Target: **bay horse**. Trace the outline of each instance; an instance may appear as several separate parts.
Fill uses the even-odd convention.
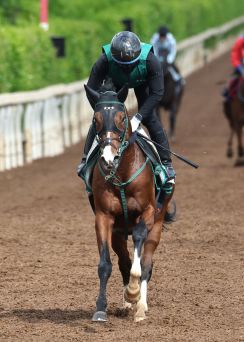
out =
[[[168,49],[162,49],[160,58],[161,60],[161,65],[163,73],[164,79],[164,95],[155,109],[157,114],[160,120],[160,108],[162,107],[169,112],[169,138],[173,141],[175,140],[175,136],[176,118],[181,104],[182,98],[184,91],[184,87],[183,82],[181,85],[177,85],[171,74],[174,70],[173,66],[167,62]]]
[[[117,255],[119,268],[122,276],[124,288],[124,309],[136,304],[136,310],[134,318],[136,322],[143,320],[148,309],[147,298],[147,285],[151,277],[153,264],[153,255],[160,241],[162,226],[169,202],[173,195],[174,185],[171,194],[165,196],[161,209],[157,209],[155,198],[155,192],[154,175],[149,161],[135,141],[127,111],[125,107],[124,102],[128,92],[128,88],[122,88],[118,93],[111,91],[99,93],[85,85],[87,96],[94,109],[93,123],[99,148],[99,155],[93,171],[92,185],[95,219],[95,228],[100,259],[98,269],[100,284],[99,292],[96,303],[96,310],[91,320],[97,322],[107,321],[107,300],[106,287],[112,271],[112,265],[110,257],[111,247]],[[127,236],[131,234],[134,245],[134,257],[132,263],[127,248]]]
[[[225,113],[228,119],[230,127],[230,136],[228,140],[227,153],[227,157],[231,158],[233,155],[233,149],[232,147],[234,134],[237,138],[237,158],[234,166],[240,166],[244,165],[244,160],[243,137],[244,115],[244,77],[242,74],[237,81],[236,90],[232,97],[229,101],[230,101],[229,108],[228,112],[225,105]]]

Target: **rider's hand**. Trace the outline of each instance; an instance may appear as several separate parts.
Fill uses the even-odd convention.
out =
[[[140,113],[136,113],[131,120],[132,132],[136,131],[140,124],[142,120],[142,117]]]

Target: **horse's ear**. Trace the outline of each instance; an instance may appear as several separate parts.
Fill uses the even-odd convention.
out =
[[[117,96],[120,102],[125,102],[126,99],[128,94],[128,86],[126,83],[119,91],[117,94]]]
[[[85,91],[86,91],[86,95],[92,108],[94,109],[95,107],[95,105],[99,99],[100,95],[100,94],[88,86],[86,85],[84,85]]]

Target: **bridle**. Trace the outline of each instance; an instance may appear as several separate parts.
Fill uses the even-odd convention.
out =
[[[127,139],[126,141],[129,124],[129,120],[127,115],[125,106],[122,102],[116,101],[98,101],[95,106],[95,111],[93,119],[93,126],[95,130],[97,143],[102,151],[106,146],[112,146],[116,150],[116,154],[112,165],[110,168],[110,173],[104,177],[106,181],[114,177],[121,160],[122,155],[125,150],[129,145],[129,141]],[[122,112],[125,114],[122,120],[124,121],[125,125],[125,129],[119,129],[116,125],[114,119],[117,112]],[[98,110],[101,113],[103,118],[103,124],[102,128],[98,131],[96,129],[96,120],[95,115]],[[101,136],[108,132],[117,134],[119,136],[113,138],[109,137],[101,138]],[[118,149],[113,142],[114,141],[121,143]],[[103,167],[99,161],[99,166],[103,171]]]

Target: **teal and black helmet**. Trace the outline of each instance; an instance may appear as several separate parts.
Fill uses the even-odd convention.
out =
[[[117,63],[126,65],[134,63],[140,58],[141,50],[141,44],[140,40],[137,35],[132,32],[128,31],[124,31],[117,33],[113,38],[111,42],[111,51],[112,59]]]

